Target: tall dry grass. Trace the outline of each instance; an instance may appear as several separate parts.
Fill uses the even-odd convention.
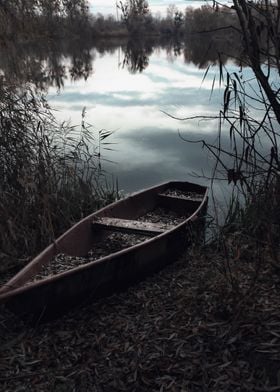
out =
[[[57,124],[44,98],[34,94],[30,88],[23,92],[11,86],[2,85],[0,89],[0,269],[7,268],[27,258],[40,250],[71,225],[94,210],[111,201],[117,197],[117,192],[112,183],[107,181],[106,176],[101,167],[101,155],[102,143],[106,141],[110,133],[105,131],[93,132],[93,128],[85,122],[85,112],[83,110],[81,124],[78,128],[65,124]]]

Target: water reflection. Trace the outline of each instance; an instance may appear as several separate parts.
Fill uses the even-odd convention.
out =
[[[124,58],[122,62],[122,66],[128,68],[129,72],[133,73],[141,72],[148,67],[149,63],[149,56],[153,53],[153,49],[152,45],[144,45],[143,42],[136,40],[132,41],[128,41],[124,53]]]
[[[116,143],[115,151],[103,151],[103,157],[117,164],[104,163],[104,168],[117,177],[121,188],[128,192],[173,178],[193,180],[192,173],[204,174],[210,177],[212,162],[199,145],[191,145],[184,142],[178,137],[178,128],[193,139],[202,137],[213,141],[216,135],[217,122],[202,122],[195,120],[184,123],[168,117],[164,112],[180,117],[203,114],[217,114],[220,108],[221,92],[216,88],[211,92],[215,69],[209,71],[207,80],[202,84],[204,69],[209,63],[226,62],[230,56],[220,54],[225,48],[225,42],[214,42],[205,35],[187,42],[148,40],[150,41],[96,42],[94,47],[92,42],[49,42],[45,44],[38,42],[36,47],[11,43],[7,47],[0,47],[0,68],[4,79],[11,82],[16,80],[18,84],[33,83],[37,89],[47,91],[50,104],[57,110],[56,115],[59,120],[71,119],[74,124],[80,123],[82,109],[86,107],[87,115],[86,120],[97,128],[115,131],[109,142]],[[208,180],[200,178],[199,182],[203,183]],[[236,55],[238,49],[231,45]],[[236,66],[231,62],[230,67]]]
[[[0,47],[0,71],[4,79],[12,84],[16,82],[22,84],[30,82],[40,89],[45,91],[50,87],[62,88],[67,79],[74,81],[81,79],[87,80],[94,73],[94,62],[96,55],[113,54],[118,51],[123,52],[122,66],[132,73],[140,73],[148,68],[151,55],[157,50],[162,49],[166,50],[169,60],[173,61],[184,53],[184,62],[196,64],[200,68],[204,68],[219,61],[225,62],[231,57],[236,58],[240,52],[240,47],[234,40],[229,44],[228,36],[221,40],[213,40],[210,34],[196,34],[186,42],[169,39],[157,39],[126,41],[100,41],[94,42],[82,40],[63,40],[53,41],[38,39],[36,43],[29,44],[12,41],[8,41]],[[227,53],[229,47],[231,52]]]
[[[191,40],[188,41],[184,47],[184,57],[186,63],[193,62],[198,68],[205,68],[209,65],[216,64],[226,64],[228,60],[238,59],[242,58],[242,50],[240,41],[236,39],[233,34],[229,33],[224,35],[218,39],[214,40],[211,34],[204,34],[194,34]],[[236,65],[240,65],[240,60],[234,60]]]
[[[13,41],[7,41],[4,45],[0,46],[0,72],[5,82],[11,85],[20,85],[24,86],[27,83],[31,83],[38,89],[42,91],[47,91],[50,87],[63,88],[65,81],[69,79],[74,81],[82,78],[85,80],[91,75],[93,71],[94,51],[91,51],[91,46],[84,44],[81,45],[79,41],[67,42],[69,41],[47,41],[43,40],[31,44],[23,44]]]

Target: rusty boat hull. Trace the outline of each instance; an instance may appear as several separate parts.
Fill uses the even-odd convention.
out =
[[[139,192],[105,207],[86,217],[76,224],[45,249],[3,286],[0,289],[0,302],[20,316],[26,316],[38,321],[50,319],[62,314],[73,307],[113,293],[124,289],[130,285],[161,269],[166,265],[176,260],[192,240],[192,233],[197,232],[202,233],[207,206],[208,194],[207,187],[187,182],[171,181]],[[145,241],[79,266],[67,271],[56,274],[37,281],[31,281],[37,273],[57,255],[61,253],[71,256],[86,256],[90,249],[94,249],[95,237],[106,234],[108,228],[103,221],[110,222],[110,230],[114,230],[116,221],[133,226],[134,220],[146,213],[153,210],[157,205],[186,215],[186,219],[181,223],[162,231],[152,233]],[[162,195],[168,188],[195,194],[195,198],[190,197],[186,199]],[[145,230],[150,231],[146,224]]]

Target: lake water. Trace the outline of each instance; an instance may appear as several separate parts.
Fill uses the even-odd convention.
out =
[[[114,132],[105,142],[110,143],[101,146],[102,167],[107,174],[107,178],[117,180],[119,189],[127,194],[167,180],[185,180],[209,185],[215,161],[197,141],[202,140],[216,145],[219,131],[219,123],[217,118],[222,107],[224,90],[223,82],[219,85],[219,67],[211,64],[218,64],[220,58],[230,73],[235,72],[244,83],[248,95],[256,96],[257,83],[248,69],[242,69],[225,55],[230,50],[235,58],[240,58],[240,49],[236,42],[220,39],[213,43],[211,34],[192,38],[186,43],[148,41],[120,41],[116,42],[106,41],[95,42],[64,40],[25,45],[13,43],[12,47],[0,47],[0,72],[7,81],[25,87],[26,83],[34,86],[39,91],[47,92],[47,99],[59,121],[68,121],[75,125],[81,124],[82,113],[86,107],[86,122],[93,126],[97,145],[99,129]],[[226,200],[233,189],[226,184],[224,173],[216,173],[223,181],[214,181],[215,200]],[[251,118],[255,119],[263,113],[254,101],[250,109]],[[227,149],[230,143],[228,130],[223,125],[222,136],[223,147]],[[227,170],[232,168],[232,162],[225,161]],[[260,143],[265,141],[261,136]],[[192,119],[181,120],[188,117]]]
[[[181,136],[194,141],[200,139],[214,140],[217,135],[218,121],[203,121],[196,119],[184,121],[171,118],[168,114],[180,118],[199,115],[208,116],[216,116],[221,108],[223,90],[215,86],[212,92],[213,79],[218,70],[214,66],[208,71],[207,78],[203,81],[205,69],[200,69],[191,62],[186,63],[184,53],[174,55],[165,49],[159,48],[146,58],[127,59],[126,54],[120,47],[102,54],[92,49],[91,55],[94,59],[92,66],[92,71],[87,80],[80,79],[74,81],[69,77],[59,91],[55,88],[50,88],[48,98],[51,105],[57,110],[56,115],[59,120],[69,120],[74,124],[80,124],[82,109],[86,107],[86,121],[94,126],[96,130],[105,129],[115,132],[106,141],[111,143],[114,151],[102,149],[103,167],[118,180],[119,188],[128,193],[167,180],[177,179],[208,183],[206,178],[193,178],[204,173],[208,178],[211,174],[213,162],[202,148],[201,144],[194,144],[183,141]]]

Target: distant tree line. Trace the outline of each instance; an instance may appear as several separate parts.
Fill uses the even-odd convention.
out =
[[[213,7],[206,5],[198,9],[188,8],[183,12],[173,5],[169,6],[164,17],[159,14],[155,15],[152,14],[147,0],[117,0],[116,16],[111,15],[107,16],[100,14],[90,14],[88,0],[15,0],[11,2],[0,0],[0,42],[9,39],[33,40],[40,36],[57,38],[71,35],[82,36],[86,39],[113,37],[124,37],[137,38],[145,36],[163,36],[181,38],[191,33],[210,30],[217,31],[221,27],[227,25],[233,26],[237,24],[237,20],[234,10],[220,6]]]
[[[238,23],[234,10],[228,7],[218,6],[213,7],[205,5],[197,9],[191,7],[187,7],[184,12],[180,10],[174,5],[170,5],[166,11],[166,16],[163,17],[159,14],[154,16],[151,12],[147,0],[120,0],[117,4],[118,17],[117,18],[112,15],[105,17],[100,14],[91,16],[90,23],[96,36],[101,35],[127,35],[136,37],[147,36],[174,36],[179,38],[191,33],[210,31],[214,32],[225,26],[231,26],[235,27]]]

